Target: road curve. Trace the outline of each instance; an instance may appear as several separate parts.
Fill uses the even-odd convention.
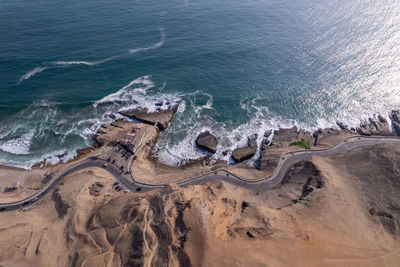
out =
[[[282,156],[273,174],[257,180],[246,179],[232,173],[225,169],[220,169],[198,176],[183,181],[177,182],[178,185],[184,187],[212,181],[225,181],[248,189],[260,191],[272,188],[281,182],[290,167],[297,162],[309,160],[314,156],[321,156],[323,157],[338,154],[353,148],[374,145],[390,143],[400,143],[400,138],[391,136],[389,137],[368,137],[354,136],[345,139],[330,148],[321,150],[301,150],[287,153]],[[118,167],[104,160],[94,157],[84,160],[66,169],[60,174],[54,178],[40,190],[36,193],[24,199],[18,201],[6,203],[0,203],[0,211],[6,211],[18,209],[31,204],[35,202],[41,198],[57,185],[68,175],[74,172],[90,167],[100,167],[112,174],[124,187],[134,192],[145,192],[154,189],[163,187],[167,184],[149,184],[138,181],[132,182],[130,173],[123,174]]]

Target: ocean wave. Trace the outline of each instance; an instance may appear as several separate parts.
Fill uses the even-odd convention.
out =
[[[49,68],[47,67],[37,67],[29,71],[22,76],[20,78],[17,84],[19,84],[23,82],[25,80],[27,80],[33,76],[46,70],[47,69]]]
[[[44,71],[50,69],[65,67],[67,67],[75,65],[79,65],[94,66],[108,62],[129,55],[135,54],[139,52],[142,52],[159,48],[165,43],[166,33],[162,27],[160,30],[160,41],[152,46],[129,49],[129,51],[126,55],[126,53],[105,58],[100,60],[90,61],[58,61],[42,63],[41,66],[35,68],[27,72],[21,76],[17,83],[17,85]]]
[[[219,141],[216,154],[210,155],[212,160],[221,159],[231,163],[231,154],[234,149],[245,146],[249,137],[254,134],[257,134],[257,140],[258,146],[257,155],[261,154],[260,145],[264,137],[265,132],[271,130],[277,130],[283,128],[290,128],[299,124],[294,120],[286,119],[274,116],[264,107],[257,110],[251,119],[247,122],[234,127],[229,123],[216,122],[211,118],[206,116],[197,118],[195,125],[190,125],[190,120],[175,120],[177,123],[184,124],[179,126],[172,125],[170,132],[163,133],[156,145],[153,152],[158,158],[162,162],[169,165],[180,165],[186,160],[190,160],[197,159],[204,156],[204,152],[196,148],[195,140],[200,132],[208,131],[217,137]],[[246,162],[250,166],[254,166],[256,157]],[[184,133],[181,139],[177,140],[176,136],[180,136],[180,133]]]
[[[254,134],[257,134],[257,149],[256,156],[244,163],[248,166],[255,166],[257,158],[261,153],[261,145],[264,138],[271,140],[275,130],[283,129],[287,129],[295,126],[299,129],[307,131],[311,134],[316,130],[321,128],[323,129],[332,128],[339,129],[336,121],[340,121],[349,127],[357,127],[363,122],[379,114],[386,118],[390,126],[390,118],[387,112],[374,113],[366,112],[358,114],[340,113],[337,117],[333,116],[326,118],[321,117],[313,119],[308,122],[298,122],[297,120],[276,115],[265,107],[259,107],[255,104],[258,98],[256,97],[252,99],[246,99],[241,102],[241,108],[247,110],[248,114],[252,114],[249,120],[237,126],[233,126],[230,121],[222,122],[218,122],[208,115],[202,115],[199,113],[205,105],[194,106],[195,100],[188,101],[191,105],[187,111],[193,114],[185,118],[180,117],[173,121],[169,129],[161,134],[153,152],[160,161],[168,165],[179,165],[183,164],[188,160],[193,160],[203,157],[206,153],[198,149],[195,145],[195,141],[200,132],[208,131],[217,137],[218,141],[217,150],[215,154],[209,154],[213,161],[220,159],[233,164],[231,157],[233,150],[247,145],[248,138]],[[271,131],[270,136],[265,136],[266,133]]]
[[[148,78],[152,77],[148,75],[134,79],[128,84],[124,86],[119,90],[114,93],[110,94],[99,100],[94,102],[93,107],[97,108],[96,107],[101,104],[109,102],[124,101],[131,99],[135,92],[139,93],[146,94],[147,90],[153,87],[154,87],[154,83]],[[134,87],[138,85],[142,85],[142,87],[138,86],[139,87]],[[131,91],[131,89],[135,91],[136,92]]]
[[[144,51],[153,50],[159,48],[164,45],[166,37],[165,31],[162,27],[160,30],[160,41],[157,43],[151,46],[143,48],[130,49],[129,52],[131,54],[133,54]]]
[[[90,144],[90,136],[96,132],[102,124],[111,122],[110,113],[120,118],[124,117],[117,112],[130,109],[147,108],[150,112],[167,108],[170,103],[179,103],[178,110],[173,121],[167,131],[162,132],[153,151],[161,162],[171,165],[179,165],[190,159],[198,159],[206,154],[195,147],[195,140],[200,132],[208,130],[218,138],[219,142],[216,153],[211,156],[212,160],[222,159],[230,162],[232,151],[238,147],[246,145],[249,136],[257,134],[258,156],[261,152],[260,147],[266,131],[295,127],[310,131],[321,128],[337,127],[336,118],[350,126],[356,126],[370,115],[365,112],[357,114],[351,113],[336,113],[329,117],[324,114],[317,114],[306,123],[297,121],[283,116],[278,116],[260,103],[264,103],[259,96],[243,98],[237,108],[247,113],[248,120],[241,124],[237,125],[230,121],[221,122],[216,120],[218,113],[214,104],[214,96],[201,90],[190,93],[168,93],[165,80],[160,87],[151,79],[151,75],[146,75],[134,79],[114,92],[94,102],[92,106],[88,106],[68,114],[59,110],[59,103],[43,100],[35,103],[12,118],[0,130],[0,162],[20,166],[28,166],[44,159],[50,162],[62,161],[73,158],[76,154],[76,150]],[[254,167],[256,157],[244,163]],[[66,155],[59,157],[61,153]]]
[[[10,153],[16,155],[25,155],[29,154],[29,149],[35,132],[36,131],[32,130],[18,138],[8,140],[4,142],[0,143],[0,148],[2,151]]]
[[[55,62],[49,63],[55,66],[62,66],[79,65],[86,65],[91,66],[96,65],[96,61],[59,61]]]

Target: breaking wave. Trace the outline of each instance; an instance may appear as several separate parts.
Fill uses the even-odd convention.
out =
[[[142,94],[146,94],[147,90],[153,87],[154,87],[154,83],[148,78],[152,77],[148,75],[147,76],[143,76],[133,80],[128,84],[122,87],[121,89],[114,93],[110,94],[99,100],[94,102],[93,106],[96,108],[99,104],[101,104],[109,102],[126,101],[132,98],[133,94],[131,93],[136,92],[141,92]],[[136,87],[133,92],[129,90],[136,86]],[[138,85],[143,85],[143,87],[138,87]]]
[[[246,144],[248,137],[257,134],[258,154],[261,153],[260,146],[266,132],[295,126],[299,128],[311,131],[320,128],[335,127],[337,117],[350,126],[356,126],[367,114],[363,114],[357,117],[353,114],[340,114],[336,117],[318,118],[308,123],[300,123],[296,120],[277,115],[259,103],[263,100],[259,97],[251,97],[243,98],[237,107],[238,110],[247,114],[248,120],[240,125],[228,120],[223,121],[216,119],[220,116],[213,95],[199,90],[191,93],[170,93],[165,81],[154,82],[151,75],[145,75],[132,80],[117,90],[96,101],[92,105],[67,111],[61,109],[59,103],[46,100],[38,101],[12,117],[0,127],[0,163],[15,166],[29,168],[34,164],[43,160],[53,163],[64,162],[76,156],[76,149],[83,148],[91,144],[91,135],[95,133],[103,123],[112,123],[111,113],[118,118],[124,117],[117,112],[132,109],[146,108],[151,112],[161,109],[166,109],[172,104],[179,104],[178,110],[173,121],[168,129],[161,133],[153,152],[161,162],[171,165],[180,165],[191,159],[196,159],[204,156],[205,152],[198,150],[195,145],[195,140],[200,132],[208,130],[218,138],[217,152],[211,156],[212,160],[222,159],[231,162],[231,155],[233,150]],[[244,164],[252,166],[256,163],[255,157]]]
[[[18,155],[25,155],[29,154],[29,148],[31,144],[32,139],[34,135],[35,131],[31,130],[25,134],[20,137],[14,138],[16,139],[11,139],[0,144],[0,149],[5,152]]]

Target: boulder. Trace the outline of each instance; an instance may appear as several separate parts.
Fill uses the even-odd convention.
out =
[[[161,110],[156,112],[148,112],[148,109],[134,110],[120,111],[122,112],[118,112],[123,115],[141,122],[153,125],[155,125],[162,131],[168,128],[170,121],[172,120],[177,109],[178,108],[174,106],[173,108],[165,110]]]
[[[393,110],[390,115],[390,117],[392,121],[393,128],[394,128],[398,136],[399,134],[400,136],[400,110]]]
[[[117,119],[116,118],[116,116],[112,114],[107,114],[106,117],[108,117],[112,119],[113,120]]]
[[[264,137],[267,138],[272,134],[272,130],[268,130],[264,133]]]
[[[366,136],[373,135],[392,135],[389,125],[386,119],[380,115],[377,115],[379,116],[373,118],[369,118],[369,120],[360,124],[361,125],[357,128],[357,132],[361,135],[368,135]]]
[[[199,134],[195,141],[196,146],[200,149],[203,150],[213,153],[215,154],[218,143],[217,138],[208,131],[206,131]]]
[[[232,156],[233,160],[237,162],[241,162],[248,159],[252,158],[255,154],[257,150],[257,134],[254,134],[248,138],[248,142],[246,147],[238,148],[233,151]]]
[[[346,126],[343,122],[337,121],[336,123],[339,127],[341,130],[348,130],[347,124]]]

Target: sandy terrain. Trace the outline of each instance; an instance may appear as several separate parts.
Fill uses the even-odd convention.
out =
[[[260,193],[245,190],[226,183],[219,182],[182,188],[175,186],[142,194],[116,192],[112,187],[114,180],[108,173],[96,168],[84,170],[69,176],[49,195],[23,210],[0,213],[0,266],[190,266],[397,266],[400,262],[400,198],[398,194],[400,187],[400,145],[381,145],[353,150],[344,154],[326,158],[314,158],[311,163],[300,163],[293,167],[281,184],[272,190]]]
[[[4,166],[0,166],[0,203],[14,201],[28,196],[35,192],[43,186],[44,179],[46,172],[43,170],[37,170],[29,171],[17,168]]]

